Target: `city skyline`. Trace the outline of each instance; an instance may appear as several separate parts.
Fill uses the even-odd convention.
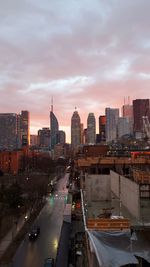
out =
[[[66,0],[62,2],[58,0],[52,3],[46,0],[42,2],[38,0],[24,1],[14,0],[13,3],[6,1],[1,2],[0,17],[0,53],[1,57],[0,70],[0,113],[19,113],[20,109],[30,111],[31,133],[37,133],[38,129],[49,126],[49,114],[52,96],[54,99],[54,113],[59,121],[60,129],[65,131],[67,135],[67,141],[70,141],[70,131],[71,117],[76,106],[81,118],[81,122],[86,126],[87,117],[89,112],[94,112],[98,125],[98,117],[105,114],[105,107],[120,108],[124,105],[124,97],[126,97],[126,103],[129,95],[131,103],[133,99],[141,99],[150,98],[149,86],[150,80],[150,64],[148,55],[150,54],[149,27],[150,21],[149,12],[150,4],[147,0],[125,1],[114,0],[104,1],[82,1]]]
[[[83,142],[93,143],[98,142],[99,138],[103,140],[107,139],[107,141],[113,140],[116,138],[116,134],[118,131],[118,138],[125,134],[134,134],[136,137],[136,131],[139,137],[140,132],[143,131],[142,120],[142,116],[149,116],[150,106],[149,108],[150,99],[134,99],[131,104],[129,97],[126,101],[124,98],[124,104],[120,108],[106,107],[103,115],[101,114],[98,115],[98,118],[96,118],[94,113],[89,112],[86,116],[86,121],[84,125],[81,114],[78,111],[76,107],[75,108],[71,118],[70,125],[68,126],[69,130],[68,132],[64,131],[61,128],[59,131],[59,122],[55,113],[53,109],[53,99],[52,99],[50,112],[49,115],[49,124],[44,127],[40,126],[35,133],[30,132],[31,127],[29,126],[30,135],[38,135],[38,132],[49,129],[49,131],[52,131],[52,139],[50,143],[50,147],[54,149],[54,144],[56,144],[58,139],[62,138],[66,140],[67,143],[72,143],[72,133],[75,133],[74,128],[72,132],[72,119],[76,113],[80,119],[79,127],[81,132],[87,129],[87,137],[88,135],[88,130],[92,131],[92,139],[84,141],[80,139],[79,143],[85,143]],[[106,129],[115,127],[114,138],[106,138],[105,133],[106,135],[104,126],[106,122]],[[0,113],[2,117],[6,115],[17,116],[21,116],[18,114],[14,113]],[[140,125],[137,132],[134,126],[135,122],[134,119],[136,118]],[[113,124],[113,113],[117,111],[117,116]],[[135,102],[138,109],[133,116],[133,111],[135,108]],[[30,111],[21,111],[21,115],[24,112],[29,114],[28,116],[30,117]],[[79,134],[81,138],[86,138],[84,135],[85,133]],[[97,136],[98,139],[94,138],[95,133],[103,136]],[[63,135],[62,137],[58,136],[59,134]],[[111,134],[113,133],[108,133]]]

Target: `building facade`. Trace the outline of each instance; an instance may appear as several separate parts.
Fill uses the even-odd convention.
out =
[[[131,133],[130,125],[130,121],[129,119],[124,117],[120,117],[119,119],[118,117],[118,138],[120,138],[126,135],[130,135]]]
[[[99,116],[99,133],[100,137],[98,138],[100,138],[100,142],[105,142],[106,140],[106,117],[104,114],[103,116]]]
[[[52,151],[57,143],[57,137],[59,129],[59,126],[58,121],[54,113],[53,112],[53,105],[52,105],[50,113],[50,130],[51,134],[50,139],[50,148]]]
[[[21,143],[21,147],[24,146],[29,146],[30,144],[30,119],[29,112],[25,110],[26,111],[21,111],[20,120],[20,129]]]
[[[135,136],[142,136],[143,132],[144,128],[143,130],[143,116],[147,116],[150,122],[150,99],[135,99],[137,100],[133,100],[133,113],[134,125],[133,127]]]
[[[37,147],[38,145],[38,135],[32,134],[30,136],[30,146],[33,147]]]
[[[95,118],[94,113],[89,113],[87,120],[87,140],[88,144],[95,144],[96,140],[96,122]]]
[[[43,128],[39,130],[38,133],[38,144],[40,148],[42,148],[49,149],[50,145],[50,129],[48,128]]]
[[[106,141],[108,142],[115,141],[117,138],[117,127],[119,115],[119,109],[115,108],[107,108],[105,109],[106,119]]]
[[[74,149],[75,147],[80,145],[81,143],[81,126],[80,117],[77,111],[75,110],[72,116],[71,121],[71,144]]]
[[[64,131],[60,130],[59,130],[57,134],[57,143],[61,144],[65,144],[66,142],[66,135]]]
[[[17,114],[13,113],[1,113],[0,116],[0,150],[13,150],[18,148],[18,121]]]
[[[130,126],[130,133],[132,136],[133,132],[133,105],[126,104],[122,106],[122,116],[123,118],[127,118],[129,122]]]

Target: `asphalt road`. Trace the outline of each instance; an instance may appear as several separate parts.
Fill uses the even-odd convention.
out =
[[[57,189],[52,195],[47,197],[47,202],[34,223],[40,226],[40,234],[35,241],[29,241],[28,234],[23,241],[18,249],[16,254],[13,260],[13,267],[43,267],[44,259],[48,257],[56,258],[58,245],[63,217],[63,212],[65,204],[67,200],[67,193],[66,184],[69,174],[67,174],[57,182]]]

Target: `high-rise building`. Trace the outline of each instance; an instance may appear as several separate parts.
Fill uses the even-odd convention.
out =
[[[83,131],[83,144],[87,144],[87,129],[86,127]]]
[[[57,143],[61,144],[65,144],[66,142],[66,135],[64,131],[60,130],[59,130],[57,134]]]
[[[88,144],[95,144],[96,140],[96,122],[95,118],[94,113],[89,113],[87,120],[87,140]]]
[[[128,118],[124,117],[119,117],[118,120],[118,138],[120,138],[126,135],[130,135],[131,133],[130,124],[130,120]]]
[[[18,128],[17,121],[17,114],[13,113],[1,113],[0,116],[0,150],[10,150],[17,149],[18,145],[17,142],[18,138],[18,134],[17,130]]]
[[[30,144],[30,125],[29,112],[25,110],[26,111],[21,111],[21,115],[19,115],[20,121],[20,134],[21,142],[21,146],[29,146]]]
[[[30,146],[33,147],[37,147],[38,145],[38,136],[34,134],[31,134],[30,137]]]
[[[45,127],[45,128],[40,129],[38,132],[38,143],[39,147],[49,149],[50,143],[50,129]]]
[[[82,122],[80,126],[81,128],[81,144],[84,144],[84,124]]]
[[[99,134],[100,136],[99,135],[100,142],[105,142],[106,140],[106,116],[105,115],[101,115],[100,117],[99,115]]]
[[[134,128],[133,126],[134,130],[135,136],[138,135],[138,136],[142,135],[143,131],[143,116],[147,116],[150,122],[150,99],[135,99],[137,100],[133,100],[133,114],[134,124]]]
[[[74,148],[79,145],[81,144],[81,128],[80,117],[77,110],[75,110],[72,116],[71,121],[71,144],[73,148],[74,146]]]
[[[130,129],[130,133],[129,133],[130,135],[133,134],[133,105],[128,104],[124,104],[122,107],[122,117],[127,119],[127,120],[129,123]]]
[[[106,141],[108,142],[115,141],[117,138],[117,127],[119,115],[119,109],[117,108],[107,108],[105,109],[106,119]]]
[[[50,117],[50,130],[51,134],[50,141],[50,149],[53,150],[55,145],[57,144],[57,135],[59,130],[59,126],[58,121],[54,113],[53,112],[53,102],[51,106]]]
[[[125,118],[133,119],[133,106],[128,104],[126,104],[122,106],[122,117],[127,117]]]

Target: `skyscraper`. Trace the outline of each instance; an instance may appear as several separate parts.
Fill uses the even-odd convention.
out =
[[[26,146],[30,145],[30,125],[29,112],[27,111],[21,111],[21,115],[19,116],[20,118],[20,130],[21,142],[21,146]]]
[[[84,144],[84,127],[83,123],[80,124],[81,130],[81,144]]]
[[[1,113],[0,116],[0,149],[3,150],[12,150],[17,148],[18,146],[17,139],[18,141],[18,125],[17,114],[13,113]]]
[[[127,121],[129,124],[130,130],[129,134],[133,134],[133,105],[128,104],[124,104],[122,107],[122,117],[127,119]]]
[[[65,144],[66,142],[66,135],[64,131],[60,130],[59,130],[57,134],[57,143],[61,144]]]
[[[101,115],[100,117],[99,115],[99,128],[100,142],[102,142],[106,141],[106,116],[105,115]]]
[[[142,135],[143,131],[143,116],[147,116],[150,122],[150,99],[135,99],[137,100],[133,100],[133,111],[134,127],[134,132],[136,136],[138,133]]]
[[[79,145],[81,144],[81,128],[80,117],[77,111],[75,110],[72,116],[71,121],[71,144],[73,148],[74,146],[74,148]]]
[[[108,142],[115,141],[117,138],[117,127],[119,115],[119,109],[115,108],[107,108],[105,109],[106,119],[106,141]]]
[[[89,113],[87,120],[87,138],[88,144],[95,144],[96,138],[96,122],[95,118],[94,113]]]
[[[53,112],[53,102],[52,102],[50,114],[50,148],[51,150],[55,148],[54,147],[57,143],[57,137],[59,129],[59,126],[58,121],[54,113]]]
[[[133,119],[133,106],[128,104],[126,104],[122,106],[122,117],[129,118],[129,119]]]
[[[124,136],[125,135],[130,135],[131,133],[130,124],[130,120],[128,118],[124,117],[120,117],[119,119],[118,117],[118,138],[120,138]]]
[[[49,149],[50,141],[50,129],[45,127],[45,128],[40,129],[38,132],[38,145],[43,148]]]

